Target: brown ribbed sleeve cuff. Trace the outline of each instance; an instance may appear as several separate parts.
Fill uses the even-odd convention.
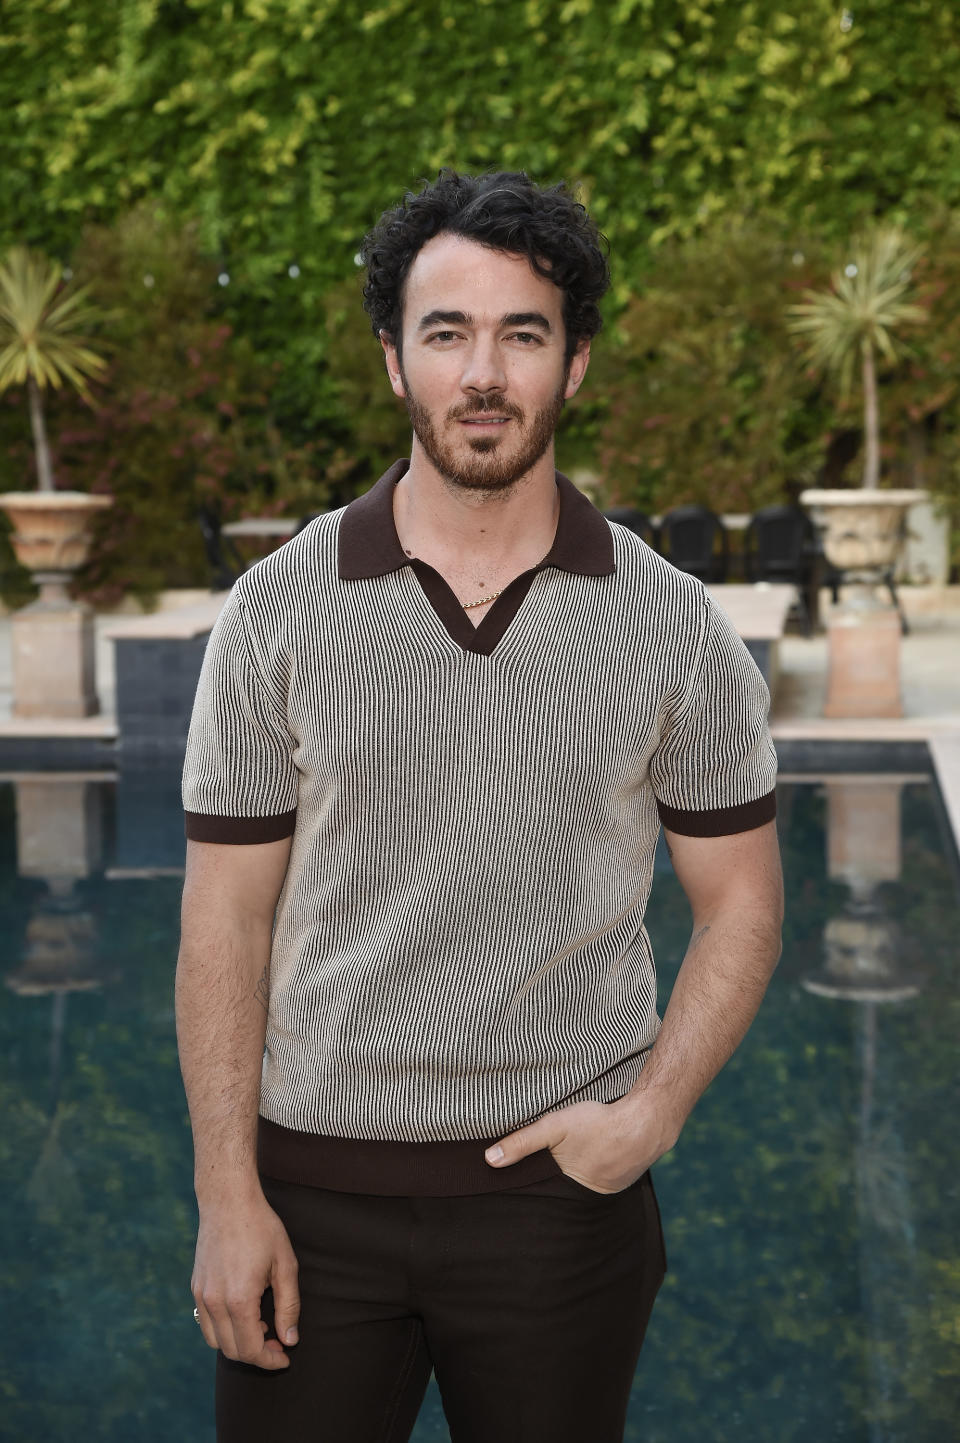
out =
[[[688,810],[671,807],[657,800],[657,807],[663,828],[680,835],[696,837],[708,837],[728,835],[755,829],[772,820],[776,814],[776,795],[774,790],[757,800],[729,807],[706,810]]]
[[[188,840],[228,844],[253,844],[274,842],[293,835],[295,829],[297,812],[295,808],[282,814],[262,817],[231,817],[217,816],[185,811],[185,833]]]

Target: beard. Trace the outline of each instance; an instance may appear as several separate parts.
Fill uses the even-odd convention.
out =
[[[452,485],[475,491],[498,492],[507,490],[529,472],[550,447],[565,400],[566,375],[548,405],[535,413],[528,425],[524,412],[515,404],[495,397],[489,401],[481,397],[448,410],[442,432],[427,407],[414,395],[401,371],[404,383],[406,407],[414,433],[428,458],[440,475]],[[460,419],[487,413],[510,417],[519,433],[519,443],[511,446],[505,437],[489,436],[466,439],[466,447],[456,447],[448,437],[446,427],[455,426]]]

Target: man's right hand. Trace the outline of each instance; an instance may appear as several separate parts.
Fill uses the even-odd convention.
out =
[[[284,1225],[262,1196],[241,1203],[234,1201],[201,1208],[200,1224],[191,1286],[203,1335],[209,1346],[220,1349],[227,1358],[271,1370],[287,1368],[290,1362],[282,1343],[292,1346],[298,1339],[299,1298],[297,1261]],[[267,1325],[261,1318],[261,1298],[268,1287],[273,1291],[276,1338],[266,1340]]]

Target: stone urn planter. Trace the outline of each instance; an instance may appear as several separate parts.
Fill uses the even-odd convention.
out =
[[[38,584],[65,587],[69,578],[87,559],[90,545],[89,522],[97,512],[113,505],[113,497],[70,491],[0,493],[0,505],[15,526],[11,539],[18,561],[33,573]],[[43,573],[54,573],[49,582]]]
[[[902,715],[900,695],[900,617],[878,594],[878,584],[893,571],[904,538],[906,513],[910,506],[928,500],[925,490],[862,489],[806,490],[799,497],[821,532],[824,551],[829,563],[846,573],[843,603],[829,623],[829,676],[825,715],[829,717],[896,717]]]
[[[93,610],[68,596],[69,579],[88,557],[90,544],[89,526],[94,514],[113,505],[113,497],[68,491],[0,493],[0,505],[13,522],[12,545],[18,560],[31,572],[41,596],[12,617],[14,717],[63,719],[90,716],[98,711],[95,684]]]
[[[876,585],[895,564],[902,544],[906,512],[909,507],[929,499],[926,490],[839,489],[827,490],[810,489],[801,493],[800,500],[822,532],[824,551],[832,565],[850,574],[850,580],[858,587],[868,588],[867,595],[857,591],[857,600],[866,603]]]

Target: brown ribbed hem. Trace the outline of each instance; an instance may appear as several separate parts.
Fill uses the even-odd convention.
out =
[[[260,817],[230,817],[216,816],[185,811],[185,834],[187,839],[206,842],[232,844],[254,844],[278,841],[294,835],[297,812],[295,808],[283,814]]]
[[[728,835],[755,829],[774,819],[776,812],[776,793],[772,791],[756,801],[729,807],[699,811],[681,809],[668,806],[658,800],[657,807],[663,828],[680,835],[696,837],[708,837]]]
[[[497,1138],[461,1141],[413,1142],[345,1139],[293,1131],[261,1117],[258,1132],[258,1169],[263,1176],[287,1182],[339,1191],[388,1196],[453,1196],[487,1193],[539,1182],[563,1174],[547,1148],[504,1168],[494,1168],[484,1160],[484,1152]]]

